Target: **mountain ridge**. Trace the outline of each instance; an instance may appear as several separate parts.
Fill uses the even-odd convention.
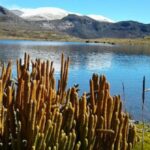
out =
[[[87,39],[90,38],[132,38],[143,37],[149,35],[150,35],[150,26],[149,24],[145,24],[133,21],[122,21],[115,23],[102,22],[96,21],[86,16],[69,15],[60,20],[56,20],[48,22],[46,26],[53,27],[48,29],[64,32],[68,34],[73,36]]]
[[[58,38],[60,36],[58,35],[70,36],[84,39],[105,38],[142,38],[146,36],[150,36],[150,24],[144,24],[139,22],[133,21],[122,21],[113,23],[111,22],[101,22],[91,18],[90,17],[77,14],[70,14],[66,16],[61,19],[49,20],[30,20],[20,17],[21,14],[22,16],[22,11],[15,10],[15,12],[7,9],[1,6],[0,7],[0,30],[1,34],[7,35],[11,34],[13,37],[13,35],[20,36],[24,34],[31,36],[47,38],[46,36],[52,35],[57,35]]]

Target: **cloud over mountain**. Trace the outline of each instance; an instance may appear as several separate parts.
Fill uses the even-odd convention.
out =
[[[41,20],[54,20],[61,19],[69,15],[70,14],[74,14],[80,16],[87,16],[95,20],[103,22],[114,22],[114,21],[106,17],[99,15],[85,15],[78,13],[70,12],[63,9],[51,7],[43,7],[39,8],[33,8],[35,9],[27,8],[21,8],[13,9],[12,11],[18,15],[18,11],[20,14],[19,16],[25,19],[30,20],[38,21]],[[22,13],[19,12],[21,11]]]

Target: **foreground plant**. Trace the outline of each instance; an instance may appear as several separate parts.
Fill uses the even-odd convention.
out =
[[[136,129],[134,125],[129,124],[129,117],[127,113],[122,112],[122,102],[119,95],[112,97],[110,94],[110,88],[105,76],[99,76],[94,73],[90,82],[90,92],[79,98],[78,93],[78,88],[76,85],[70,89],[66,90],[68,77],[69,57],[66,61],[62,54],[61,63],[60,79],[58,82],[58,86],[56,89],[56,82],[54,76],[53,62],[47,61],[42,61],[39,59],[31,61],[32,67],[32,71],[29,70],[30,60],[30,56],[25,53],[24,62],[22,65],[22,60],[17,61],[17,81],[11,80],[11,62],[9,62],[7,68],[3,67],[0,79],[0,149],[25,150],[93,150],[129,150],[133,148],[137,140],[136,133]]]

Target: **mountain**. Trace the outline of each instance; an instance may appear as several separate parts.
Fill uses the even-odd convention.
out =
[[[18,13],[15,14],[11,11],[1,6],[0,7],[0,29],[5,28],[9,30],[16,29],[26,29],[26,28],[34,29],[39,25],[34,24],[36,23],[30,22],[28,21],[20,17],[18,17],[20,16],[16,14]],[[18,12],[19,14],[19,11],[15,11]]]
[[[90,15],[86,15],[89,17],[97,21],[103,22],[107,22],[114,23],[114,21],[113,20],[100,15],[96,15],[92,14]]]
[[[43,27],[53,31],[57,31],[66,33],[73,36],[83,38],[127,38],[134,38],[143,37],[149,35],[150,35],[150,24],[143,24],[138,22],[132,21],[125,21],[114,23],[104,22],[100,22],[90,18],[91,17],[74,15],[69,15],[60,20],[45,21],[40,22],[39,20],[38,24],[40,24],[42,28]]]
[[[135,38],[149,36],[150,34],[150,24],[145,24],[134,21],[120,21],[122,22],[113,23],[115,24],[110,24],[109,29],[107,31],[107,35],[109,36],[111,37],[128,38]],[[111,35],[108,35],[109,33],[110,31],[111,33]]]
[[[26,20],[28,19],[23,19],[23,18],[19,16],[22,15],[22,11],[18,11],[18,10],[11,11],[1,6],[0,7],[0,38],[12,38],[35,39],[42,39],[59,40],[63,39],[67,40],[71,38],[74,39],[74,37],[72,37],[66,34],[67,33],[63,33],[56,31],[48,30],[48,29],[38,24],[38,22],[34,21]]]
[[[150,36],[150,24],[145,24],[134,21],[129,21],[113,22],[104,17],[92,15],[93,16],[86,16],[79,14],[72,14],[64,10],[57,8],[43,8],[35,9],[35,11],[31,10],[32,9],[13,10],[9,10],[1,6],[0,7],[0,35],[8,35],[20,37],[23,36],[23,37],[40,38],[49,38],[53,39],[53,37],[57,37],[56,39],[67,37],[74,37],[86,39],[93,38],[139,38],[147,36]]]
[[[23,21],[23,19],[19,17],[12,12],[5,8],[1,6],[0,7],[0,20],[1,22],[4,21],[12,22]]]
[[[20,13],[17,9],[15,12],[15,13],[1,6],[0,7],[0,36],[9,37],[9,36],[12,37],[30,37],[27,35],[32,35],[33,32],[38,31],[45,30],[41,29],[41,28],[38,24],[34,22],[28,21],[24,19],[19,16],[21,12]]]
[[[41,7],[43,8],[28,9],[12,10],[12,12],[16,14],[17,16],[19,11],[20,12],[22,12],[19,15],[21,18],[26,19],[32,21],[50,20],[56,20],[61,19],[69,15],[74,14],[80,16],[84,16],[84,15],[77,13],[70,12],[59,8],[47,7]],[[95,20],[102,22],[115,22],[110,19],[103,16],[97,15],[86,15],[89,17]]]
[[[108,23],[96,21],[92,19],[89,17],[85,16],[69,15],[60,20],[56,20],[47,22],[47,24],[45,21],[43,25],[51,30],[57,31],[64,32],[68,34],[76,37],[85,38],[98,38],[100,36],[98,32],[98,30],[104,26],[110,24]]]
[[[29,30],[29,27],[33,28],[31,24],[30,26],[31,23],[29,23],[25,20],[21,18],[12,12],[5,8],[1,6],[0,7],[0,36],[12,36],[16,35],[16,32],[19,32],[21,30],[25,30],[27,27]]]
[[[19,10],[15,9],[17,10],[11,10],[11,12],[20,17],[22,15],[24,14],[22,13],[25,13],[20,10]]]
[[[44,7],[46,8],[29,9],[24,9],[22,10],[22,14],[20,16],[21,18],[26,19],[31,21],[35,21],[50,20],[54,20],[61,19],[69,14],[68,13],[68,12],[62,9],[56,8],[48,8]]]

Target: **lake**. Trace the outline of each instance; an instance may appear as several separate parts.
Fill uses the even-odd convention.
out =
[[[7,62],[11,59],[13,63],[13,76],[16,77],[16,59],[23,58],[25,52],[31,55],[32,59],[38,58],[45,59],[49,59],[54,62],[56,78],[57,80],[59,76],[61,54],[64,53],[65,56],[69,56],[71,61],[70,65],[69,76],[69,81],[68,86],[71,87],[75,83],[80,83],[80,96],[85,91],[89,92],[89,80],[93,73],[105,74],[107,78],[111,85],[111,94],[116,95],[120,94],[124,102],[124,108],[132,115],[135,120],[141,120],[141,107],[142,99],[141,101],[142,89],[142,81],[144,74],[146,77],[146,87],[150,88],[150,46],[129,46],[113,45],[97,43],[93,44],[88,43],[70,42],[59,42],[37,41],[11,40],[0,40],[0,61]],[[150,121],[150,93],[146,93],[145,108],[144,116],[146,121]],[[122,83],[124,83],[125,91],[125,99],[123,93]]]

